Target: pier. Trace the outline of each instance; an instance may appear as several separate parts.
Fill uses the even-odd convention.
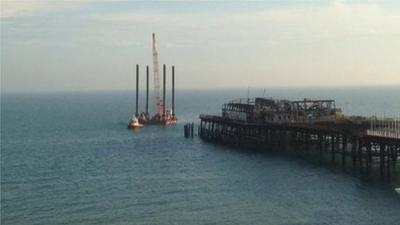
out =
[[[335,107],[335,100],[315,100],[305,99],[297,101],[279,100],[260,98],[255,99],[242,99],[229,102],[223,106],[221,115],[211,115],[201,114],[198,134],[204,140],[230,146],[242,147],[267,148],[276,151],[283,151],[288,148],[294,149],[304,155],[311,154],[316,155],[321,162],[329,161],[347,166],[357,167],[368,172],[378,167],[381,175],[390,176],[395,169],[400,156],[400,123],[397,119],[355,116],[346,116],[342,114],[341,109]]]

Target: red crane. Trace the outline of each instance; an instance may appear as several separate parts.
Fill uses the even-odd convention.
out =
[[[160,94],[159,74],[158,54],[156,47],[156,43],[155,34],[154,32],[152,35],[152,46],[153,62],[154,82],[154,87],[156,102],[156,112],[155,117],[161,118],[163,113],[163,102],[161,101]]]

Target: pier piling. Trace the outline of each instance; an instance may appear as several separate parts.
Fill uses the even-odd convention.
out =
[[[189,138],[189,137],[193,138],[194,134],[194,124],[193,122],[191,123],[186,123],[184,126],[184,136],[185,138]]]

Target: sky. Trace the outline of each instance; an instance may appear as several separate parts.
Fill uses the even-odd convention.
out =
[[[29,0],[1,0],[1,91],[85,91],[108,90],[132,90],[135,84],[134,73],[136,64],[140,64],[142,75],[145,65],[152,65],[151,34],[156,33],[160,64],[167,64],[169,74],[171,65],[176,65],[176,88],[221,88],[313,86],[400,85],[400,1],[250,1],[235,2],[217,1],[180,1],[144,2],[100,0],[67,0],[51,1]]]

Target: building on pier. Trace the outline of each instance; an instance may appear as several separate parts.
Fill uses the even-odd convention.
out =
[[[223,117],[242,121],[257,122],[271,122],[276,123],[299,122],[320,122],[337,120],[343,118],[340,108],[336,108],[334,100],[316,100],[306,99],[294,101],[286,100],[281,100],[262,98],[257,98],[253,99],[238,99],[223,105],[222,112]]]

